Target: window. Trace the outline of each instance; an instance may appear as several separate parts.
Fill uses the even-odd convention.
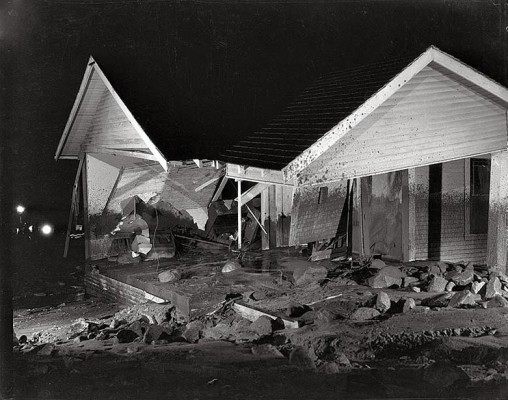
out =
[[[470,170],[470,234],[482,234],[487,233],[488,229],[489,192],[490,184],[490,160],[486,159],[471,159]]]
[[[325,202],[327,198],[328,194],[328,187],[320,187],[319,189],[318,204],[321,204]]]

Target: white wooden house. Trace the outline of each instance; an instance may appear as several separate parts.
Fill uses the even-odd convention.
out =
[[[295,245],[331,238],[336,234],[345,200],[352,205],[349,224],[353,252],[361,255],[380,254],[399,260],[431,259],[472,261],[502,268],[507,266],[508,144],[508,89],[435,47],[431,47],[416,58],[391,60],[323,76],[304,92],[277,118],[267,126],[225,152],[223,158],[228,162],[226,176],[232,179],[258,183],[243,196],[261,195],[264,224],[278,224],[282,218],[291,219],[290,228],[275,245]],[[265,249],[271,245],[265,234]]]

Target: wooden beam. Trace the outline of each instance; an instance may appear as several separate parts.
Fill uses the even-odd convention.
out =
[[[94,153],[99,154],[106,154],[118,156],[122,156],[150,160],[154,161],[158,161],[157,157],[150,153],[147,153],[135,151],[129,151],[120,149],[116,149],[99,146],[87,146],[83,146],[83,151],[92,154]]]
[[[82,153],[80,156],[79,163],[74,182],[71,200],[71,206],[69,214],[68,224],[66,237],[63,256],[65,258],[67,257],[70,238],[70,233],[72,225],[72,222],[75,211],[74,206],[76,199],[79,182],[83,165],[84,158]]]
[[[491,163],[490,182],[488,228],[487,255],[486,262],[488,266],[498,271],[507,272],[507,241],[508,237],[507,233],[508,223],[507,225],[508,203],[508,151],[503,151],[492,154]]]
[[[231,178],[235,179],[239,179],[246,180],[252,182],[259,182],[263,183],[293,186],[293,181],[289,182],[284,181],[284,177],[282,171],[272,170],[253,167],[246,167],[241,165],[228,163],[226,166],[226,175]]]
[[[266,184],[261,183],[257,183],[256,185],[250,188],[243,193],[242,194],[242,203],[246,203],[250,201],[257,196],[264,190],[269,186]],[[235,201],[238,201],[238,196],[236,199],[235,197]]]
[[[255,221],[259,226],[266,235],[267,233],[267,232],[263,226],[257,218],[253,212],[248,205],[245,205],[245,206],[250,213],[253,218]]]
[[[265,228],[264,232],[266,232],[262,237],[262,250],[268,250],[270,247],[270,240],[269,217],[269,187],[267,186],[261,193],[261,213],[260,222]]]
[[[118,175],[111,191],[109,195],[103,210],[103,214],[105,214],[108,208],[110,203],[114,196],[117,190],[118,185],[122,177],[125,167],[121,167],[119,171]]]
[[[408,206],[407,204],[408,212],[408,232],[407,236],[408,256],[408,261],[412,261],[416,260],[416,197],[417,193],[416,174],[416,168],[411,168],[407,170],[408,182]]]
[[[402,255],[402,261],[407,262],[410,260],[409,249],[409,233],[410,229],[409,214],[409,193],[408,174],[408,170],[403,170],[405,171],[401,171],[402,175],[402,205],[401,209],[402,225],[401,233]]]
[[[242,244],[242,214],[241,210],[242,206],[241,187],[241,180],[236,180],[237,184],[238,201],[237,212],[237,246],[238,250],[241,250]]]
[[[82,185],[83,207],[83,212],[85,240],[85,261],[88,261],[90,257],[89,244],[90,246],[90,235],[89,218],[88,211],[89,213],[88,204],[88,193],[87,170],[87,154],[85,153],[81,156],[83,157],[82,176]]]
[[[219,197],[220,197],[225,186],[229,178],[226,176],[224,176],[221,182],[217,188],[208,206],[210,206],[211,203],[217,201]]]
[[[195,191],[196,192],[198,192],[203,189],[220,179],[223,176],[221,175],[216,177],[215,177],[207,181],[201,185],[196,188]]]
[[[198,168],[202,168],[203,166],[203,161],[199,159],[193,159],[193,161],[197,166]]]
[[[252,322],[256,321],[259,317],[263,316],[267,316],[274,320],[280,318],[283,322],[285,328],[290,329],[294,329],[299,327],[300,325],[299,321],[293,320],[287,317],[282,317],[273,315],[269,313],[250,306],[245,305],[238,302],[233,303],[233,308],[238,314]]]

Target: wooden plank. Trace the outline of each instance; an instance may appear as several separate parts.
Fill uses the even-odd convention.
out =
[[[265,227],[264,232],[267,232],[262,235],[262,249],[267,251],[270,247],[270,241],[269,218],[269,189],[267,186],[261,193],[261,213],[260,220],[261,224]]]
[[[83,207],[84,230],[85,236],[85,260],[88,261],[90,257],[89,245],[90,243],[90,232],[89,219],[88,192],[87,169],[88,165],[87,158],[88,157],[85,152],[82,157],[83,157],[82,176],[82,185]]]
[[[248,205],[245,205],[245,206],[257,224],[266,235],[267,233],[267,232],[264,227],[261,223],[257,218],[253,211],[252,211]]]
[[[220,183],[215,192],[208,206],[209,207],[211,203],[217,201],[219,197],[220,197],[225,186],[229,178],[227,176],[223,176],[221,183]]]
[[[241,251],[242,243],[242,210],[241,212],[242,207],[241,184],[241,180],[237,179],[239,180],[236,180],[237,184],[237,194],[238,198],[237,213],[237,249]]]
[[[195,192],[198,192],[210,185],[218,180],[223,176],[221,175],[216,177],[215,177],[207,181],[201,185],[196,188],[195,187]]]
[[[243,193],[242,194],[242,203],[244,204],[250,201],[257,196],[264,190],[269,186],[267,184],[257,183],[256,185],[250,188]],[[236,197],[234,201],[238,201],[238,197]]]
[[[416,224],[417,226],[416,217],[416,171],[413,167],[407,171],[408,189],[407,208],[408,214],[407,227],[408,225],[407,244],[407,255],[408,261],[412,261],[416,259]]]
[[[198,168],[202,168],[203,166],[203,161],[199,159],[193,159],[193,161],[196,165]]]
[[[124,167],[121,167],[118,174],[117,178],[110,193],[105,205],[103,212],[103,214],[106,213],[108,208],[111,201],[114,197],[116,193],[118,186],[119,183],[122,177],[123,173],[125,169]]]
[[[267,316],[274,320],[278,318],[281,318],[283,322],[286,329],[292,329],[299,328],[300,324],[299,321],[292,320],[287,317],[282,317],[273,315],[269,313],[258,309],[251,306],[247,306],[238,302],[233,303],[233,308],[238,314],[252,322],[256,321],[259,317],[263,316]]]
[[[249,167],[247,168],[241,165],[228,163],[226,166],[226,175],[231,178],[235,179],[239,179],[246,180],[253,182],[258,182],[271,184],[288,185],[292,186],[294,182],[290,181],[286,182],[284,179],[283,173],[281,171],[265,169],[253,167]]]
[[[401,171],[402,179],[402,186],[401,190],[402,194],[402,203],[401,212],[402,224],[401,233],[402,261],[406,262],[410,260],[410,246],[409,242],[410,230],[410,221],[409,217],[410,213],[409,204],[409,191],[408,170]]]
[[[75,211],[74,206],[77,194],[78,187],[79,183],[79,180],[83,166],[83,162],[84,158],[81,154],[79,161],[79,163],[74,182],[71,200],[71,206],[69,214],[68,224],[64,249],[63,257],[65,258],[67,257],[70,238],[70,234],[72,225],[72,221],[74,216]]]
[[[148,160],[157,161],[157,158],[152,154],[139,151],[131,151],[120,149],[112,148],[97,146],[83,146],[82,150],[88,153],[108,154],[118,156],[122,156]]]

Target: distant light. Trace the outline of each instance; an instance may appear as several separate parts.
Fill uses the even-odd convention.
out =
[[[53,231],[52,225],[46,224],[42,226],[41,229],[42,234],[46,235],[50,235]]]
[[[16,211],[20,214],[21,214],[25,211],[25,207],[21,205],[19,205],[16,207]]]
[[[33,225],[30,225],[28,229],[29,229],[30,232],[33,232]]]

